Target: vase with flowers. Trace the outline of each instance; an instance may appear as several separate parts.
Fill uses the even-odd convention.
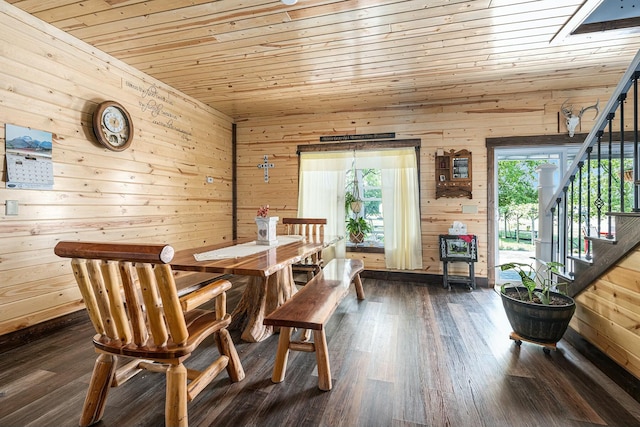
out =
[[[276,227],[279,217],[275,216],[269,216],[269,205],[264,205],[259,208],[255,220],[257,227],[257,235],[256,244],[263,245],[277,245],[276,231]]]

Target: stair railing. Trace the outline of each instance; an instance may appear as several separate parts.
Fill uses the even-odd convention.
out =
[[[640,76],[640,51],[638,51],[578,152],[575,158],[560,181],[560,185],[544,211],[554,219],[551,235],[551,255],[553,260],[564,264],[565,274],[570,278],[574,276],[576,260],[581,259],[591,263],[593,259],[592,245],[587,237],[614,239],[615,224],[610,213],[623,212],[640,212],[639,203],[640,198],[639,137],[638,80]],[[630,89],[633,106],[631,119],[626,117],[626,106]],[[631,136],[625,131],[632,127]]]

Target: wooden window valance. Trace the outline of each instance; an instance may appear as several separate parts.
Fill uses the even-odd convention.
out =
[[[386,140],[364,141],[360,141],[333,143],[310,144],[297,146],[297,153],[298,155],[303,152],[320,152],[343,151],[353,151],[395,149],[400,148],[413,147],[417,150],[420,150],[421,140],[419,139],[407,139],[403,140]]]

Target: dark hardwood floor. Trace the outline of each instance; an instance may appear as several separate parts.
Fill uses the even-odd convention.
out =
[[[286,380],[275,385],[270,380],[277,341],[277,335],[261,343],[243,343],[235,330],[232,334],[247,375],[242,382],[231,384],[225,372],[187,407],[191,426],[587,426],[640,426],[640,405],[563,340],[558,345],[558,350],[548,355],[538,346],[526,343],[519,347],[507,337],[510,331],[499,297],[493,290],[482,288],[471,291],[454,286],[450,292],[439,286],[368,278],[363,280],[367,299],[358,303],[354,289],[336,310],[327,329],[334,389],[326,393],[318,390],[314,354],[294,352],[290,355]],[[44,338],[0,354],[0,426],[77,426],[95,357],[91,339],[93,332],[87,320]],[[104,418],[98,426],[160,426],[164,424],[164,374],[143,373],[121,387],[111,389]],[[190,360],[192,365],[202,366],[207,351],[217,352],[213,342],[207,342],[205,348]],[[242,281],[232,278],[236,285],[229,295],[230,309],[236,304],[244,285]]]

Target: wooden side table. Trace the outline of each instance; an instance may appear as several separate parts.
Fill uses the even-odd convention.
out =
[[[477,235],[439,235],[440,260],[443,262],[443,286],[450,290],[452,282],[459,283],[467,283],[470,289],[476,289],[474,265],[477,260]],[[449,276],[448,271],[449,263],[454,263],[461,262],[467,263],[469,270],[468,276]]]

